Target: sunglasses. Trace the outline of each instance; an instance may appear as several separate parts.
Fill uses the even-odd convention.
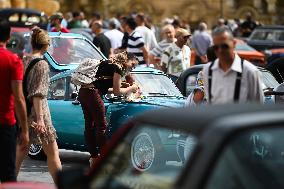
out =
[[[224,50],[228,50],[230,47],[228,44],[224,43],[223,44],[215,45],[211,48],[213,48],[213,50],[217,51],[219,49]]]

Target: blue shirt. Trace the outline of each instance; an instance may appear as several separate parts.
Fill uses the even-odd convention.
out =
[[[197,32],[192,38],[192,48],[196,49],[197,53],[198,56],[202,56],[207,54],[207,50],[212,44],[212,39],[211,35],[210,35],[205,31],[200,31],[202,32]]]

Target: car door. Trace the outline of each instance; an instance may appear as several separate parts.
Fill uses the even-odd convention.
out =
[[[82,111],[80,104],[73,101],[69,97],[69,91],[68,80],[66,77],[62,77],[51,82],[49,90],[48,99],[53,124],[57,132],[58,137],[58,141],[60,148],[79,150],[84,149],[84,119]]]

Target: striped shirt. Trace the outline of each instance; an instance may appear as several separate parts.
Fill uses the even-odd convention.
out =
[[[173,42],[169,42],[165,39],[161,41],[160,41],[157,46],[150,51],[150,53],[156,57],[157,57],[161,58],[162,54],[166,49],[166,48],[170,46]]]
[[[127,47],[127,51],[128,53],[132,53],[138,58],[139,64],[144,64],[146,63],[143,56],[143,52],[141,48],[144,47],[144,42],[143,38],[141,34],[135,31],[134,31],[129,35]]]

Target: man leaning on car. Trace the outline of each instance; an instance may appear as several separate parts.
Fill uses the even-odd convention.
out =
[[[234,51],[235,45],[236,43],[230,30],[226,27],[221,27],[214,30],[212,34],[213,38],[213,48],[218,59],[204,66],[203,70],[204,76],[204,85],[206,97],[209,104],[218,104],[246,102],[256,102],[263,103],[263,94],[259,70],[254,66],[254,65],[247,61],[240,58]]]
[[[21,150],[26,150],[28,147],[29,139],[27,122],[26,107],[25,101],[22,90],[23,70],[24,70],[22,62],[18,56],[12,53],[6,49],[6,44],[10,37],[10,31],[11,29],[7,21],[0,21],[0,92],[0,147],[2,151],[0,158],[0,182],[16,181],[15,163],[16,153],[16,144],[17,140],[16,135],[16,120],[14,115],[14,111],[17,116],[19,125],[21,126],[21,132],[19,140]]]

